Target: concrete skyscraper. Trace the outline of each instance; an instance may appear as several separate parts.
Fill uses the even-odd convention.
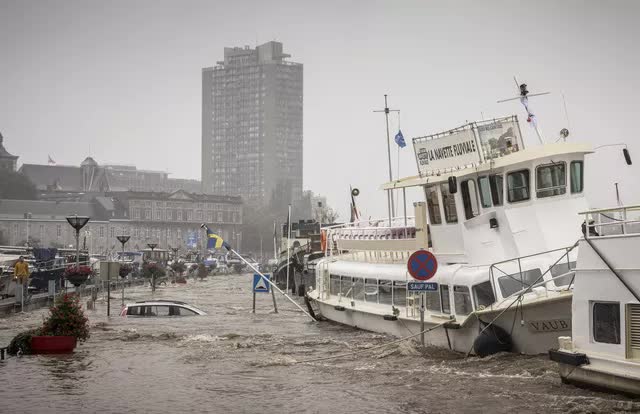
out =
[[[303,157],[303,65],[285,60],[291,56],[284,53],[282,43],[271,41],[255,48],[245,47],[224,48],[224,61],[217,62],[216,66],[202,69],[203,102],[202,111],[202,183],[204,192],[222,195],[239,195],[250,204],[267,205],[275,200],[280,205],[291,202],[295,205],[302,195]]]

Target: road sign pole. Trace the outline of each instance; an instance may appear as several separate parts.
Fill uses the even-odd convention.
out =
[[[421,342],[421,346],[425,347],[425,327],[424,323],[425,303],[425,294],[421,292],[420,297],[420,310],[421,336],[420,334]]]
[[[255,313],[256,303],[256,293],[254,289],[253,294],[253,304],[252,313]]]
[[[274,307],[274,312],[277,313],[278,313],[277,305],[276,302],[275,293],[274,289],[271,289],[271,293]],[[254,293],[254,298],[255,296],[255,291]]]

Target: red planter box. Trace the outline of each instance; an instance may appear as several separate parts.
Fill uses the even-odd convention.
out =
[[[75,336],[33,336],[31,343],[32,354],[59,354],[72,353],[77,343]]]

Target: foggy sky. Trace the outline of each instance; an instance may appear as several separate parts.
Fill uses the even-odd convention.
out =
[[[77,165],[89,154],[100,163],[135,164],[138,168],[168,170],[172,177],[200,178],[201,116],[201,69],[222,60],[224,46],[253,46],[272,40],[282,41],[292,61],[304,63],[304,187],[328,197],[328,202],[339,210],[343,219],[348,218],[348,185],[360,188],[359,202],[365,216],[382,216],[387,208],[384,195],[377,187],[387,179],[384,115],[372,111],[383,107],[383,94],[389,94],[390,107],[401,110],[401,127],[409,145],[401,151],[400,176],[415,175],[417,170],[410,138],[456,127],[467,121],[517,114],[523,122],[525,114],[518,101],[498,105],[495,100],[517,95],[512,75],[527,83],[531,92],[552,91],[552,95],[530,99],[532,107],[548,140],[555,141],[561,128],[570,128],[570,140],[591,142],[596,145],[626,141],[636,164],[632,167],[625,166],[619,149],[605,148],[586,159],[587,194],[593,207],[615,205],[614,182],[619,182],[623,203],[640,203],[640,188],[635,181],[640,173],[636,96],[640,89],[639,2],[629,1],[521,1],[466,2],[418,1],[119,1],[0,1],[0,127],[7,149],[26,163],[47,163],[47,154],[60,164]],[[537,144],[532,131],[521,121],[527,145]],[[392,136],[398,128],[397,115],[391,115]],[[567,98],[568,121],[563,109],[562,94]],[[394,176],[397,149],[393,143]]]

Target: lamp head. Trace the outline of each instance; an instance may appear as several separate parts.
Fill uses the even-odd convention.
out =
[[[77,231],[81,229],[89,222],[90,218],[91,217],[74,215],[66,217],[67,222]]]

